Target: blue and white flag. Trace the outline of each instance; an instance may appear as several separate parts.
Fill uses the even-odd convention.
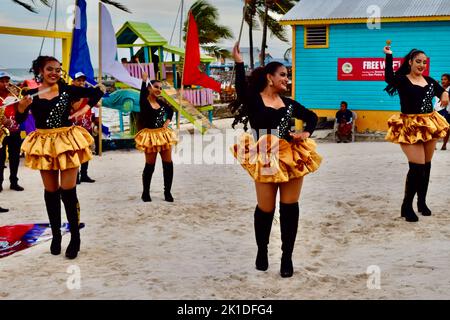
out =
[[[76,0],[75,26],[74,24],[73,34],[69,74],[72,79],[74,79],[76,73],[81,72],[85,74],[88,83],[95,84],[94,72],[91,61],[89,49],[87,41],[87,29],[86,0]]]
[[[102,28],[101,51],[101,63],[103,72],[110,75],[133,88],[140,89],[142,80],[131,76],[122,64],[116,60],[117,54],[117,42],[110,14],[105,5],[101,4],[101,24]]]

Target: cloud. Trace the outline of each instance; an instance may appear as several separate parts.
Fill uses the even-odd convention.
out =
[[[131,10],[132,14],[126,13],[111,6],[107,6],[112,16],[114,27],[116,31],[127,21],[140,21],[149,23],[154,28],[164,37],[169,40],[173,32],[172,44],[179,45],[179,17],[176,26],[174,26],[181,0],[117,0],[123,3]],[[48,19],[50,8],[37,4],[39,14],[34,14],[29,12],[8,0],[2,0],[0,4],[0,25],[27,28],[44,29]],[[41,40],[17,37],[13,41],[11,36],[0,35],[0,44],[8,42],[8,50],[0,50],[0,63],[4,65],[12,62],[15,67],[28,67],[30,63],[38,54]],[[224,41],[222,45],[226,47],[231,47],[237,39],[241,23],[243,0],[207,0],[219,10],[219,23],[229,26],[233,32],[236,39]],[[94,66],[98,66],[98,1],[87,0],[88,28],[88,41]],[[73,19],[67,8],[74,5],[74,0],[58,0],[57,30],[71,32],[67,25]],[[280,57],[290,45],[271,38],[269,38],[269,52],[274,56]],[[241,45],[248,46],[248,29],[245,24],[242,36]],[[46,40],[45,54],[53,54],[53,40]],[[262,32],[254,32],[254,45],[260,47]],[[184,15],[195,0],[184,0]],[[49,29],[53,29],[53,17],[51,17]],[[15,56],[14,61],[8,61],[11,56]],[[60,54],[59,43],[57,53]],[[290,32],[289,27],[286,32]]]

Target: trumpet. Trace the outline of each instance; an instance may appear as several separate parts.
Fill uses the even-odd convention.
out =
[[[5,112],[6,106],[10,105],[18,101],[22,98],[22,91],[27,89],[29,88],[21,88],[9,82],[6,88],[11,95],[5,98],[0,98],[1,105],[0,106],[0,148],[4,147],[3,146],[3,142],[6,137],[10,135],[10,132],[8,128],[4,126],[5,114],[4,116]]]
[[[4,147],[3,146],[3,141],[5,138],[6,137],[10,135],[9,129],[7,128],[3,125],[4,119],[5,108],[4,106],[0,106],[0,148]],[[1,102],[3,105],[4,100],[7,100],[0,97]]]
[[[10,93],[16,100],[20,100],[24,97],[23,96],[22,92],[29,90],[31,88],[25,87],[20,87],[9,82],[7,88],[6,88]]]

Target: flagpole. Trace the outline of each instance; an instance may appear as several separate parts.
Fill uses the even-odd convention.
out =
[[[102,6],[101,2],[98,3],[99,9],[99,60],[98,79],[97,79],[99,84],[102,84]],[[102,99],[101,99],[98,104],[99,114],[98,135],[98,148],[99,156],[102,156]]]
[[[182,99],[184,91],[184,84],[183,86],[184,79],[186,59],[186,43],[185,46],[185,53],[183,65],[183,69],[182,71],[180,89],[179,94],[179,101],[180,109],[182,106]],[[191,11],[189,11],[188,14],[187,26],[186,31],[186,35],[190,34],[189,33],[189,23]],[[177,128],[179,131],[180,127],[180,112],[177,112]]]
[[[54,12],[54,30],[56,33],[57,16],[57,0],[54,0],[55,11]],[[54,38],[53,41],[53,56],[57,55],[56,54],[56,38]]]
[[[247,3],[245,0],[243,10],[243,14],[241,22],[240,30],[238,39],[237,43],[239,47],[240,45],[240,44],[243,28],[245,17]],[[230,91],[232,87],[232,83],[235,75],[235,65],[233,65],[232,73],[231,78],[231,79],[229,86]]]

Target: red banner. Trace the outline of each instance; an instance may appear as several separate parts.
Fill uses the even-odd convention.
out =
[[[221,84],[205,74],[199,70],[200,60],[200,50],[197,25],[193,15],[191,11],[189,13],[189,19],[188,30],[186,40],[186,45],[185,60],[183,80],[183,85],[199,85],[216,91],[217,92],[221,92]]]
[[[343,81],[384,81],[385,79],[384,73],[385,67],[385,58],[338,58],[338,80]],[[402,62],[403,58],[393,58],[393,68],[395,72],[400,66]],[[427,65],[427,69],[424,71],[424,75],[429,76],[430,60],[428,57]]]

